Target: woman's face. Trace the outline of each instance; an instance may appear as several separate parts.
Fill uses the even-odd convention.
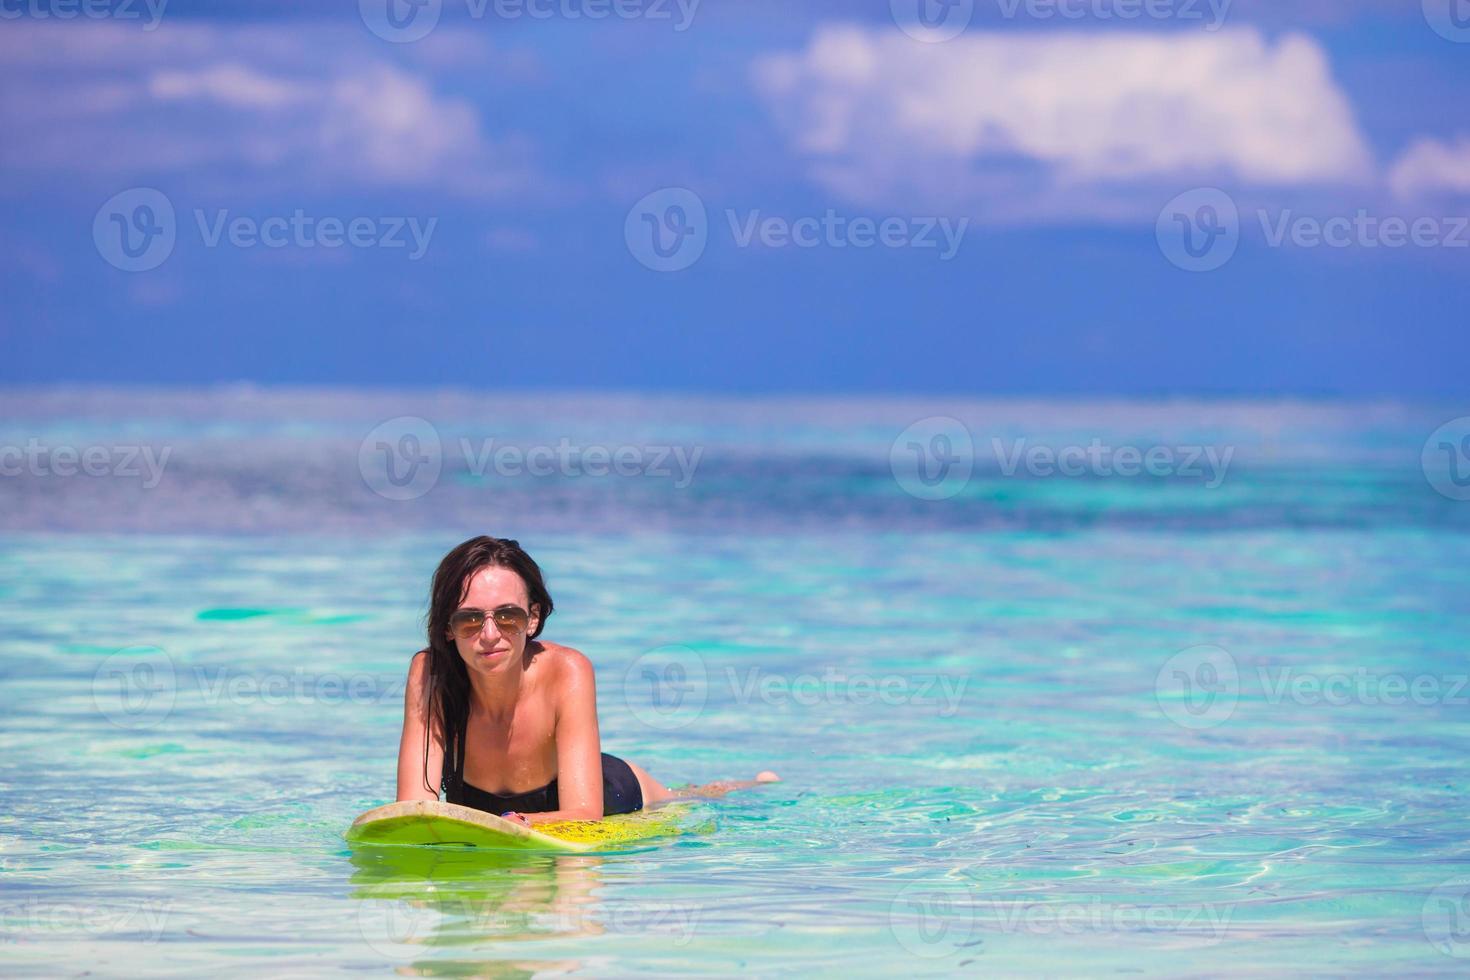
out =
[[[466,639],[450,634],[460,655],[469,670],[484,673],[496,673],[520,667],[529,636],[538,628],[539,609],[530,608],[525,584],[513,570],[499,567],[485,567],[473,574],[459,609],[477,609],[489,612],[504,606],[516,606],[530,614],[525,632],[502,632],[492,616],[487,615],[479,633]]]

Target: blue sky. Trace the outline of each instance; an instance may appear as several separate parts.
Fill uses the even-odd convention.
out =
[[[0,383],[307,384],[756,392],[1311,395],[1450,399],[1465,395],[1470,349],[1470,101],[1470,0],[1300,2],[1153,0],[1157,16],[1122,17],[1142,0],[1062,0],[996,0],[930,8],[933,30],[915,26],[915,0],[833,3],[624,0],[627,17],[569,17],[567,0],[529,0],[545,18],[503,0],[428,0],[415,22],[403,0],[351,4],[167,3],[156,21],[142,0],[104,17],[59,19],[55,5],[5,0],[0,21],[0,194],[4,195]]]

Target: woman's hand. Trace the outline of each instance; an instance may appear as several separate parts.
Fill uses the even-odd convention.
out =
[[[508,811],[500,815],[505,819],[522,825],[528,828],[532,826],[530,819],[524,815],[513,811]]]

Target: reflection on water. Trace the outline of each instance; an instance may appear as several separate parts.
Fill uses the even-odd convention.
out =
[[[598,935],[607,930],[597,903],[599,856],[543,855],[451,847],[356,846],[352,854],[351,897],[363,902],[358,914],[367,943],[391,956],[413,946],[440,947],[474,946]],[[551,971],[572,971],[582,966],[580,960],[523,962],[523,952],[482,960],[417,960],[399,972],[425,976],[524,976]]]
[[[622,935],[667,942],[674,947],[687,946],[694,938],[701,910],[698,904],[648,901],[626,896],[609,900],[601,873],[606,859],[599,855],[551,855],[443,846],[353,846],[350,898],[360,902],[358,918],[366,943],[392,959],[416,948],[470,948],[495,950],[495,956],[481,959],[419,957],[399,969],[402,973],[427,976],[515,976],[574,971],[587,965],[583,960],[526,959],[525,942],[543,949],[549,942]]]

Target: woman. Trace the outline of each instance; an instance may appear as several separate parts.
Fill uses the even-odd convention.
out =
[[[637,765],[600,752],[593,667],[576,649],[537,639],[554,607],[537,564],[512,540],[481,536],[461,544],[444,557],[433,577],[428,618],[428,648],[414,655],[409,671],[397,775],[397,800],[437,800],[442,786],[447,801],[495,813],[524,824],[601,818],[688,796],[712,796],[778,779],[774,773],[762,772],[752,781],[725,781],[673,793]]]

